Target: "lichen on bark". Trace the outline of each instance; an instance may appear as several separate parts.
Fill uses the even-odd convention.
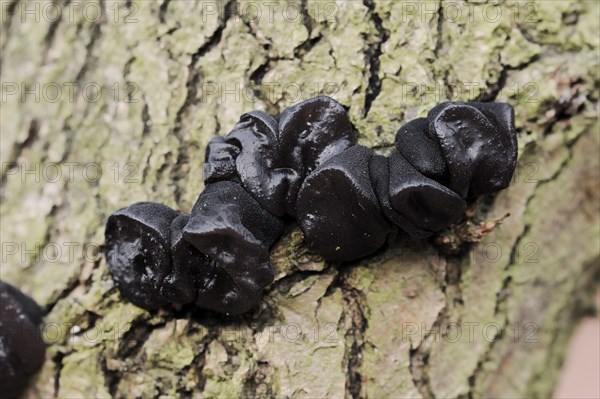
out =
[[[278,1],[127,1],[54,2],[64,8],[61,18],[51,18],[47,2],[31,3],[2,0],[1,75],[3,87],[0,158],[2,163],[1,202],[2,279],[22,288],[48,309],[44,334],[49,344],[46,362],[26,393],[44,397],[409,397],[517,397],[550,395],[561,364],[567,338],[590,299],[599,263],[598,62],[599,5],[593,1],[463,2],[365,0],[340,2],[326,0]],[[457,255],[445,255],[433,241],[399,239],[372,257],[346,265],[329,264],[305,249],[299,229],[293,225],[271,252],[277,275],[258,309],[234,319],[187,307],[149,313],[123,301],[110,278],[104,258],[91,256],[101,248],[105,218],[116,209],[139,200],[155,200],[188,212],[202,188],[202,162],[206,143],[216,134],[226,134],[243,112],[258,108],[273,113],[315,94],[330,94],[347,107],[362,144],[386,153],[400,124],[422,115],[439,100],[502,100],[515,106],[520,156],[516,175],[508,191],[481,200],[472,213],[473,224],[511,214],[492,231]],[[63,91],[56,101],[49,101],[49,83],[57,83]],[[102,95],[92,101],[83,88],[102,87]],[[40,19],[21,11],[38,3]],[[63,176],[54,182],[48,165],[57,165]]]

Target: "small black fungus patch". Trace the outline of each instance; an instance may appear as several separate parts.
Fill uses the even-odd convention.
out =
[[[44,314],[43,310],[36,304],[34,300],[24,294],[16,288],[0,280],[0,391],[3,397],[9,398],[18,397],[26,387],[29,379],[41,366],[44,360],[45,352],[45,346],[39,329],[39,325]]]
[[[119,210],[109,217],[106,227],[106,255],[111,273],[123,296],[140,307],[154,309],[170,304],[194,303],[200,307],[230,314],[240,314],[252,308],[261,299],[263,288],[273,281],[274,271],[269,259],[269,249],[283,232],[283,219],[295,218],[303,231],[308,248],[331,261],[352,261],[375,252],[400,231],[415,237],[426,237],[461,219],[471,199],[507,188],[516,165],[517,145],[512,106],[502,103],[442,103],[432,109],[427,117],[414,120],[401,127],[396,135],[396,151],[388,157],[375,155],[371,149],[355,144],[356,133],[343,106],[329,97],[318,97],[295,105],[273,117],[259,111],[245,113],[227,136],[213,138],[207,147],[204,171],[206,188],[200,195],[190,215],[183,215],[163,205],[144,202]]]

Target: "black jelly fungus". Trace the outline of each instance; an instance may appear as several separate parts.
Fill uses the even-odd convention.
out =
[[[512,106],[502,103],[442,103],[431,109],[426,118],[418,118],[400,127],[395,138],[395,151],[388,157],[374,154],[373,150],[355,144],[354,129],[343,106],[331,98],[322,96],[292,106],[273,117],[259,110],[244,114],[226,137],[214,137],[207,146],[204,171],[205,190],[201,193],[190,215],[183,215],[161,204],[138,203],[118,211],[109,217],[106,228],[106,256],[115,282],[125,298],[148,310],[166,305],[194,303],[200,307],[230,314],[239,314],[251,309],[260,300],[264,287],[274,280],[274,271],[269,258],[269,249],[282,234],[284,217],[296,217],[309,248],[331,261],[349,261],[374,253],[401,230],[414,237],[427,237],[464,217],[467,199],[498,191],[508,186],[516,165],[517,143]]]
[[[242,235],[269,247],[279,238],[283,228],[283,222],[260,207],[256,200],[251,196],[238,184],[231,182],[220,182],[208,185],[198,198],[192,210],[190,219],[184,231],[184,235],[189,242],[192,225],[200,224],[204,225],[203,230],[207,230],[212,226],[227,226]]]
[[[113,213],[108,219],[105,232],[106,244],[105,251],[108,264],[114,280],[122,295],[134,304],[146,309],[154,309],[164,305],[168,302],[159,292],[166,276],[171,272],[170,231],[171,223],[179,213],[164,205],[148,202],[139,202]]]
[[[398,152],[416,169],[424,175],[443,184],[448,181],[448,171],[444,157],[439,143],[437,139],[429,136],[429,121],[425,118],[418,118],[402,126],[397,133],[395,139],[395,146]]]
[[[414,237],[426,237],[432,234],[430,232],[419,228],[392,207],[390,196],[390,179],[389,158],[380,155],[376,155],[371,158],[370,171],[371,181],[383,214],[396,226]]]
[[[205,184],[226,180],[237,180],[238,178],[236,166],[236,158],[239,153],[239,148],[231,144],[226,143],[223,137],[218,136],[211,139],[206,149],[204,169],[204,180]]]
[[[182,215],[176,217],[172,222],[170,226],[170,239],[172,266],[171,271],[165,278],[160,288],[161,295],[171,303],[186,304],[195,301],[197,295],[215,278],[215,265],[210,258],[200,252],[192,245],[183,238],[183,230],[189,221],[190,215]]]
[[[304,233],[305,240],[310,248],[330,260],[347,261],[366,256],[380,248],[385,242],[392,226],[384,219],[370,180],[369,164],[374,151],[362,146],[354,146],[327,160],[306,178],[298,194],[297,211],[298,222]]]
[[[241,285],[233,278],[228,273],[225,269],[218,267],[215,270],[215,278],[203,289],[202,294],[197,297],[195,304],[200,308],[213,310],[222,313],[233,315],[237,315],[246,312],[255,306],[260,300],[262,296],[262,289],[256,289],[251,285]]]
[[[279,124],[280,128],[279,137],[281,152],[287,164],[295,169],[303,176],[307,175],[323,162],[329,158],[341,152],[352,145],[354,141],[353,129],[344,107],[330,97],[322,96],[307,100],[285,109],[279,116]]]
[[[448,187],[464,198],[495,192],[507,187],[511,180],[516,158],[516,152],[514,134],[506,132],[505,126],[488,119],[483,112],[471,105],[460,103],[444,103],[437,106],[429,113],[430,129],[437,136],[445,158],[449,173],[449,183]],[[500,118],[506,119],[506,115]]]
[[[0,281],[1,289],[3,290],[15,300],[19,303],[21,308],[23,312],[35,325],[39,325],[45,313],[44,311],[32,298],[25,294],[17,288],[7,283]]]
[[[288,167],[292,168],[296,173],[298,177],[290,186],[286,198],[286,214],[296,217],[296,209],[297,195],[303,180],[308,175],[327,159],[342,152],[354,144],[355,136],[353,127],[343,106],[332,98],[325,96],[320,96],[302,102],[287,108],[278,116],[279,124],[279,144],[281,160]]]
[[[390,177],[389,188],[391,208],[409,222],[408,226],[398,225],[408,232],[415,227],[420,231],[419,235],[438,231],[459,219],[464,213],[466,209],[466,202],[453,191],[420,173],[405,159],[400,154],[396,153],[389,158]]]
[[[255,200],[240,186],[232,182],[218,182],[207,186],[193,207],[191,217],[184,230],[185,239],[216,262],[219,267],[225,270],[234,283],[229,287],[239,289],[237,296],[252,298],[274,279],[274,272],[270,262],[268,249],[281,234],[283,226],[281,220],[263,210]],[[231,301],[237,305],[226,312],[232,314],[239,313],[238,301]]]
[[[29,379],[42,365],[45,355],[45,345],[39,328],[39,324],[44,313],[42,309],[30,298],[14,287],[0,280],[0,391],[3,397],[10,398],[15,398],[20,396],[27,386]]]
[[[256,200],[262,208],[275,215],[280,217],[285,214],[285,201],[289,188],[295,185],[298,175],[296,171],[288,167],[284,167],[280,159],[278,143],[278,122],[268,115],[257,111],[243,115],[232,131],[226,137],[227,142],[236,145],[239,149],[239,154],[236,159],[236,169],[243,186]]]

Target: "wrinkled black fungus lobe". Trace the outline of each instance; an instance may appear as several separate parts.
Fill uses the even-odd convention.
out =
[[[170,245],[170,225],[179,213],[164,205],[150,202],[140,202],[115,212],[108,218],[105,234],[106,242],[105,251],[109,269],[117,286],[125,297],[135,305],[148,309],[155,309],[165,305],[167,301],[160,293],[163,281],[170,272],[172,267]]]
[[[376,196],[373,190],[369,173],[369,166],[373,151],[363,146],[355,146],[327,160],[306,178],[299,192],[297,206],[297,216],[298,222],[304,233],[309,248],[330,260],[339,261],[346,261],[366,256],[380,248],[385,242],[388,235],[392,230],[390,225],[384,218]]]
[[[354,138],[352,125],[343,106],[336,101],[326,96],[321,96],[300,103],[286,109],[279,116],[281,152],[287,164],[294,168],[303,176],[307,175],[327,159],[342,152],[353,145]]]
[[[425,236],[440,230],[459,219],[464,213],[466,209],[466,202],[453,191],[420,173],[404,158],[397,153],[391,156],[389,160],[390,168],[393,172],[390,176],[389,192],[391,208],[398,214],[402,216],[402,221],[398,220],[396,223],[410,234],[417,236]],[[410,224],[404,225],[404,219]]]
[[[285,167],[281,159],[278,142],[278,122],[268,115],[258,111],[254,111],[243,116],[231,132],[227,135],[226,142],[239,147],[239,154],[236,159],[236,170],[243,187],[251,194],[261,207],[274,215],[281,217],[285,214],[285,202],[288,190],[297,185],[298,175],[292,168]]]
[[[477,103],[473,105],[458,103],[442,103],[429,112],[430,131],[435,132],[443,153],[449,173],[449,183],[448,187],[464,198],[477,196],[501,190],[509,185],[514,170],[516,159],[516,134],[507,119],[512,120],[512,116],[507,116],[507,110],[498,109],[494,113],[494,106],[483,107]],[[489,115],[494,114],[498,118],[490,119],[474,105],[477,105]]]
[[[240,186],[231,182],[221,182],[208,185],[194,206],[190,220],[184,230],[184,238],[201,251],[213,259],[244,289],[258,291],[273,280],[274,272],[269,260],[269,248],[281,234],[283,226],[282,221],[262,209],[254,199]]]
[[[204,180],[205,184],[219,181],[230,180],[239,180],[238,178],[236,166],[236,159],[240,151],[238,147],[234,145],[226,143],[223,137],[217,136],[212,139],[207,146],[205,155],[204,174]]]
[[[184,304],[194,302],[197,296],[202,295],[203,291],[216,276],[216,265],[214,261],[197,249],[183,237],[183,230],[189,221],[191,215],[179,215],[172,222],[170,228],[170,240],[171,249],[172,269],[165,279],[161,288],[161,295],[171,303]]]
[[[39,327],[44,312],[33,300],[14,287],[7,283],[0,281],[0,391],[3,397],[10,398],[17,398],[27,386],[29,379],[41,366],[44,360],[45,352],[45,347]]]
[[[395,142],[395,146],[398,152],[420,173],[443,184],[447,183],[448,177],[448,171],[441,147],[437,139],[429,136],[429,121],[425,118],[418,118],[402,126],[396,135]]]

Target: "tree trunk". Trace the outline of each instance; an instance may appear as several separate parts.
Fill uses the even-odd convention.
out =
[[[28,395],[46,397],[353,397],[545,397],[552,392],[574,324],[591,306],[599,263],[598,57],[599,3],[556,1],[483,3],[398,1],[177,1],[24,2],[2,1],[1,235],[3,279],[19,287],[48,309],[43,335],[49,344],[44,367],[32,380]],[[400,238],[372,257],[348,265],[330,264],[305,251],[300,230],[293,225],[271,252],[277,275],[258,310],[233,319],[192,308],[147,312],[120,299],[101,254],[104,224],[109,213],[136,201],[151,200],[188,212],[202,188],[203,149],[212,136],[226,134],[243,112],[260,108],[272,113],[319,93],[331,95],[348,107],[351,120],[360,133],[359,143],[388,153],[399,125],[423,114],[439,101],[500,100],[515,106],[519,143],[519,166],[510,189],[476,203],[465,222],[428,241]]]

